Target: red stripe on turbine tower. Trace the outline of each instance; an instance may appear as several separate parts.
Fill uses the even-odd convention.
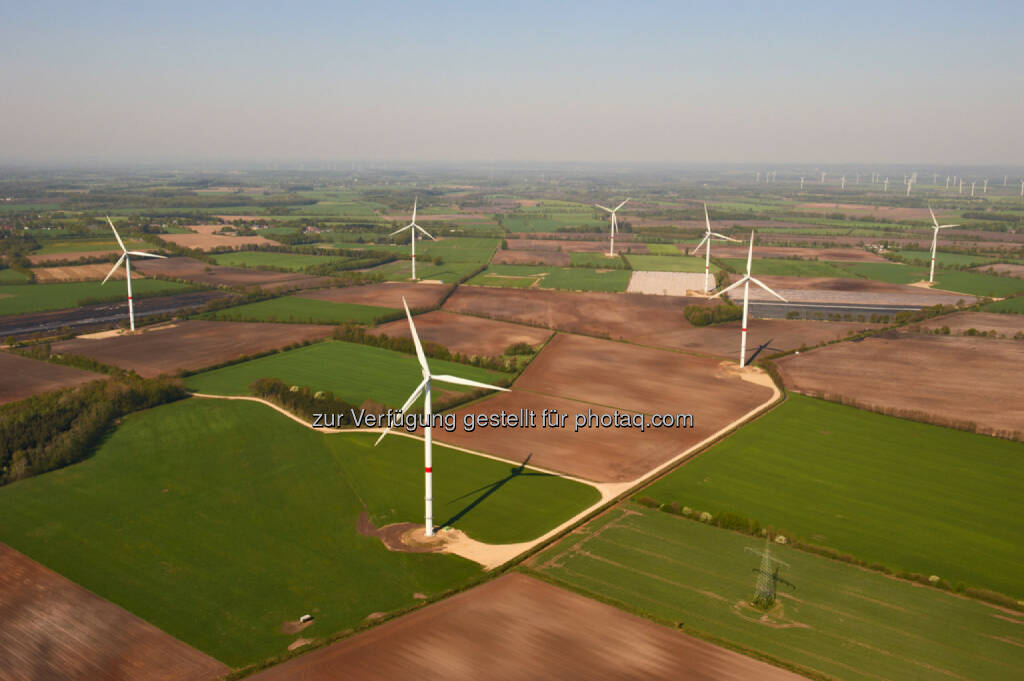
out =
[[[742,332],[746,332],[748,328],[744,327],[742,328],[741,329]]]
[[[425,470],[426,473],[432,473],[432,468],[430,467],[426,467]]]

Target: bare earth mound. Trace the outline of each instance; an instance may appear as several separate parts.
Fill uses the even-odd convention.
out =
[[[142,273],[181,279],[198,283],[219,286],[255,286],[270,290],[283,287],[307,287],[327,284],[329,280],[322,277],[316,277],[297,272],[289,273],[214,265],[186,257],[176,257],[163,260],[143,261],[136,265]]]
[[[948,327],[952,334],[962,334],[973,328],[980,332],[987,332],[994,331],[998,334],[1012,338],[1016,333],[1024,331],[1024,315],[963,311],[932,319],[917,325],[924,329],[933,329]]]
[[[104,379],[104,375],[75,368],[27,358],[6,352],[0,352],[0,404],[19,400],[52,390],[80,385],[93,380]]]
[[[693,304],[708,305],[706,298],[604,293],[584,293],[475,287],[459,287],[446,303],[443,309],[578,333],[609,337],[657,347],[680,349],[732,358],[739,354],[740,322],[734,322],[701,328],[693,327],[683,316],[684,307]],[[748,346],[752,350],[767,342],[767,349],[786,350],[842,338],[853,332],[879,326],[867,323],[756,319],[750,323]]]
[[[445,284],[437,284],[401,282],[335,288],[321,289],[300,294],[304,297],[338,303],[350,303],[402,309],[402,297],[406,299],[410,308],[430,308],[436,306],[452,286]]]
[[[114,263],[106,264],[102,263],[59,267],[45,267],[32,269],[38,283],[70,282],[77,281],[101,281],[106,277]],[[111,280],[125,278],[124,270],[120,268],[111,276]]]
[[[453,313],[440,310],[417,316],[415,322],[420,338],[441,344],[451,351],[469,355],[481,355],[500,357],[511,344],[523,342],[536,347],[545,342],[553,333],[549,330]],[[376,335],[385,334],[389,336],[411,337],[408,322],[403,319],[375,327],[370,331]]]
[[[540,265],[569,266],[571,258],[568,252],[536,249],[532,250],[498,250],[493,258],[491,263],[498,264]]]
[[[619,681],[626,679],[698,681],[796,681],[803,678],[617,609],[515,572],[355,636],[252,676],[253,681],[372,679],[379,681],[418,679],[529,681],[540,679]]]
[[[893,333],[856,343],[847,342],[780,359],[777,363],[787,387],[811,395],[845,399],[870,408],[898,415],[909,412],[927,415],[929,421],[942,424],[975,422],[980,432],[1024,431],[1024,402],[1020,398],[1020,367],[1024,361],[1024,344],[1019,341],[959,336],[939,336],[904,333]]]
[[[231,671],[227,666],[181,642],[117,606],[95,595],[7,546],[0,544],[0,643],[0,678],[11,681],[53,679],[89,681],[201,681],[216,679]]]
[[[511,430],[483,428],[468,433],[461,427],[451,433],[436,433],[437,440],[521,462],[530,455],[530,464],[599,482],[624,482],[636,479],[723,428],[772,397],[772,389],[742,380],[717,360],[596,339],[560,334],[551,341],[516,382],[514,390],[456,410],[461,425],[466,414],[517,413],[523,408],[537,413],[535,427]],[[614,411],[653,414],[693,414],[693,427],[649,428],[643,431],[636,427],[586,427],[574,433],[576,414],[610,414]],[[545,408],[569,415],[564,427],[544,427],[540,417]]]
[[[104,363],[135,371],[143,377],[153,377],[163,374],[172,374],[182,369],[197,370],[246,355],[250,355],[275,349],[306,340],[321,339],[329,336],[334,327],[319,325],[227,322],[189,320],[165,326],[145,328],[139,333],[100,339],[78,338],[53,344],[53,352],[85,355]]]

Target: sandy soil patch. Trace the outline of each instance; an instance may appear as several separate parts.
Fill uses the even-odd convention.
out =
[[[128,334],[100,340],[77,338],[52,345],[53,353],[82,354],[104,363],[135,371],[143,377],[153,377],[163,374],[173,374],[182,369],[197,370],[242,356],[263,352],[306,340],[327,338],[335,327],[320,325],[226,322],[188,320],[169,326],[155,326],[143,334],[132,335]]]
[[[1024,363],[1024,344],[1019,341],[959,336],[940,336],[909,333],[893,333],[856,342],[841,343],[777,360],[787,387],[811,395],[845,398],[877,410],[922,413],[934,422],[945,424],[976,422],[980,431],[1024,431],[1024,402],[1020,398],[1020,373],[1015,369]]]
[[[537,679],[586,679],[592,681],[620,681],[624,679],[691,681],[720,680],[796,681],[803,678],[617,609],[515,572],[350,638],[252,676],[253,681],[281,681],[300,678],[315,681],[339,678],[338,669],[349,679],[401,680],[417,678],[457,681],[486,678],[507,681],[533,681]]]
[[[93,380],[106,379],[105,375],[75,368],[27,358],[8,352],[0,352],[0,404],[19,400],[56,389],[77,386]]]
[[[551,330],[514,324],[438,310],[415,317],[415,323],[420,338],[441,344],[451,351],[469,355],[501,356],[510,344],[524,342],[536,348],[545,342],[552,334]],[[402,319],[375,327],[371,332],[376,335],[385,334],[392,337],[411,337],[407,320]]]
[[[278,245],[277,243],[262,236],[226,236],[213,233],[222,229],[226,226],[219,222],[218,224],[196,225],[187,226],[196,233],[182,234],[161,234],[161,238],[167,241],[186,248],[199,249],[205,251],[224,246],[231,248],[237,248],[244,245]]]
[[[217,679],[230,671],[227,666],[181,642],[117,606],[99,597],[5,545],[0,544],[0,640],[0,677],[13,680],[57,679],[77,679],[93,681],[203,681]]]
[[[404,296],[411,309],[433,308],[451,289],[450,285],[422,281],[417,283],[407,282],[398,282],[320,289],[298,294],[304,297],[338,303],[352,303],[398,309],[402,309],[402,300]]]

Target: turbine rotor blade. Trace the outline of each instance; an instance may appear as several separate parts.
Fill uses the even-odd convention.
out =
[[[106,218],[114,233],[116,239],[120,246],[123,252],[127,250],[116,229],[113,223],[108,214]]]
[[[958,224],[950,224],[948,225],[941,225],[936,227],[936,229],[941,229],[962,226]]]
[[[412,218],[412,224],[416,224],[415,223],[417,213],[418,195],[414,200],[414,208]]]
[[[631,198],[627,198],[617,206],[614,210],[617,211],[623,207],[630,199]]]
[[[428,378],[424,378],[403,405],[399,411],[404,414],[411,405],[418,399],[426,385]],[[377,446],[392,429],[389,425],[381,434],[375,442],[374,446]]]
[[[711,231],[709,216],[707,205],[708,204],[704,203],[704,207],[706,220],[706,229],[707,233],[710,233]]]
[[[770,293],[784,302],[788,302],[787,300],[770,288],[765,284],[757,279],[753,277],[749,277],[750,281],[756,284],[769,293]]]
[[[599,204],[594,204],[595,206],[604,210],[610,213],[611,213],[615,212],[613,210]]]
[[[413,227],[413,224],[410,224],[395,231],[388,235],[390,236],[394,236],[404,231]]]
[[[417,357],[422,368],[424,378],[429,380],[430,373],[426,358],[406,301],[403,295],[403,304],[408,319]]]
[[[933,220],[934,225],[939,227],[937,219],[930,205],[929,206],[929,211]]]
[[[431,378],[438,381],[455,384],[481,388],[500,391],[509,391],[509,389],[479,382],[450,375],[432,375]]]
[[[166,259],[167,256],[136,251],[126,251],[127,254],[132,255],[144,257],[157,258],[162,258]]]
[[[433,240],[437,240],[431,234],[424,229],[418,225],[415,225],[416,230],[417,229],[423,234]]]
[[[696,247],[695,247],[693,252],[695,253],[710,240],[710,235],[705,235],[705,236]]]
[[[731,241],[739,243],[741,240],[736,239],[717,233],[711,232],[710,235],[718,239]]]
[[[741,278],[741,279],[722,290],[715,294],[712,298],[716,298],[737,287],[746,282],[750,278],[749,276],[745,276]]]
[[[101,283],[101,285],[105,284],[114,273],[119,267],[127,256],[124,252],[117,261],[104,279]]]

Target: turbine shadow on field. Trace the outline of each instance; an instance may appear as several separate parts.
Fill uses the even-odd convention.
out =
[[[770,343],[775,339],[770,339],[762,344],[758,346],[745,363],[747,365],[753,363],[761,352],[767,349],[770,350],[780,350],[777,348],[771,348]]]
[[[446,521],[439,527],[451,526],[471,511],[513,479],[526,476],[553,477],[554,474],[538,472],[527,472],[526,467],[532,456],[531,452],[518,467],[511,469],[508,476],[455,498],[450,503],[454,503],[481,492],[476,498]]]

